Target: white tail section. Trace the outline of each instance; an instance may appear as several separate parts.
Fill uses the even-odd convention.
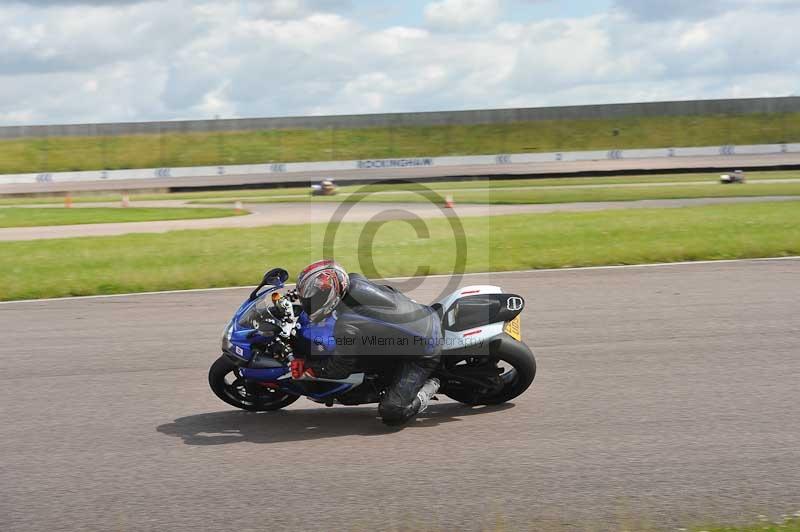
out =
[[[454,304],[460,299],[471,296],[486,294],[499,294],[504,292],[500,287],[491,285],[477,285],[461,288],[438,302],[442,306],[443,316],[444,340],[443,351],[477,346],[502,333],[504,324],[503,322],[487,324],[461,331],[452,331],[447,328],[453,325],[456,319]]]

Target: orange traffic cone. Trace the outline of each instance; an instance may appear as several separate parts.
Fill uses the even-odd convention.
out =
[[[451,194],[447,194],[445,198],[445,208],[454,208],[454,202],[453,197]]]
[[[128,194],[124,193],[122,196],[121,203],[121,207],[124,208],[128,208],[130,205],[130,199]]]
[[[68,192],[65,197],[64,200],[64,207],[67,208],[72,208],[73,206],[73,201],[71,195],[72,194]]]

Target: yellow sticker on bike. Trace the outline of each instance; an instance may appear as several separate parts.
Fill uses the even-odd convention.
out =
[[[511,321],[505,323],[503,331],[518,341],[521,341],[521,319],[519,315]]]

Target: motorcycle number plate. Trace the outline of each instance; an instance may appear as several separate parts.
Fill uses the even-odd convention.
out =
[[[505,323],[503,331],[518,341],[521,341],[521,319],[519,315],[511,321]]]

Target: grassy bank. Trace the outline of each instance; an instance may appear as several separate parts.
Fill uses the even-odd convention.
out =
[[[467,237],[468,255],[467,272],[542,268],[776,256],[800,254],[800,204],[793,202],[785,204],[746,204],[663,210],[657,209],[472,218],[462,220]],[[182,231],[156,235],[149,234],[25,242],[0,242],[0,300],[242,285],[253,284],[267,266],[284,266],[293,273],[321,254],[324,224],[237,230]],[[453,235],[447,220],[429,220],[430,238],[417,239],[413,229],[404,221],[369,227],[376,232],[373,251],[378,270],[384,276],[411,275],[423,264],[430,273],[451,273],[455,246]],[[360,270],[358,242],[364,224],[348,224],[341,226],[336,242],[336,257],[352,270]]]
[[[57,137],[0,141],[0,173],[50,172],[84,170],[243,164],[273,162],[292,162],[401,157],[566,151],[796,142],[800,139],[800,114],[771,114],[626,118],[617,119],[542,121],[464,126],[385,127],[351,129],[291,130],[170,134],[150,134],[109,137]]]
[[[0,227],[28,227],[83,224],[158,221],[189,219],[214,218],[234,216],[236,212],[231,209],[199,208],[88,208],[0,208]]]

